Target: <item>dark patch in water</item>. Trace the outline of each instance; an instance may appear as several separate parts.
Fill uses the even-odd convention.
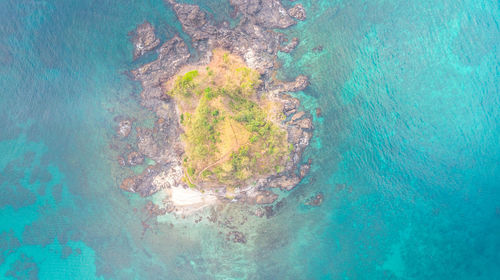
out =
[[[0,233],[0,265],[4,264],[5,259],[8,255],[12,253],[20,246],[20,242],[18,238],[17,238],[12,230],[9,231]]]
[[[61,254],[61,258],[65,259],[69,257],[72,253],[72,248],[69,246],[63,246]]]
[[[62,198],[62,194],[63,186],[62,184],[58,184],[54,186],[53,185],[52,192],[52,196],[53,196],[56,203],[60,203]]]
[[[32,184],[38,180],[41,183],[46,183],[51,181],[52,180],[52,176],[48,170],[46,170],[45,166],[35,166],[33,170],[31,175],[29,183]]]
[[[33,259],[28,256],[24,254],[21,254],[18,260],[17,260],[10,266],[10,270],[5,273],[5,276],[10,277],[21,280],[34,279],[38,279],[38,274],[39,270],[36,264]]]
[[[18,183],[11,185],[4,185],[0,187],[0,209],[9,205],[16,209],[16,210],[20,208],[28,206],[34,204],[36,201],[36,195],[28,189]]]

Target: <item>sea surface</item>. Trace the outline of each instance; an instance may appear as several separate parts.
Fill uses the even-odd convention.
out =
[[[304,157],[313,159],[312,171],[298,187],[284,196],[283,207],[270,219],[250,217],[241,230],[248,236],[246,245],[227,242],[221,228],[204,219],[200,224],[164,216],[143,230],[145,199],[118,189],[121,178],[137,171],[118,167],[114,147],[117,115],[136,118],[136,125],[154,123],[153,115],[139,105],[140,84],[128,78],[127,71],[154,59],[154,54],[133,62],[129,32],[146,19],[154,25],[162,42],[178,33],[187,40],[172,10],[161,0],[0,0],[0,279],[454,279],[500,279],[500,9],[498,0],[369,0],[282,0],[286,7],[302,2],[307,12],[307,19],[284,31],[288,37],[298,36],[302,42],[292,54],[280,54],[279,78],[289,80],[302,73],[311,77],[311,86],[295,95],[314,116],[316,108],[321,108],[323,116],[314,118],[314,138]],[[197,1],[216,20],[230,20],[231,8],[227,1]],[[320,192],[324,194],[324,203],[317,207],[304,205],[308,198]],[[238,206],[220,210],[237,214]]]

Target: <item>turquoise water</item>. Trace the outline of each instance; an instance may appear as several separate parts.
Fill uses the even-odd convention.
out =
[[[270,219],[251,218],[241,229],[247,236],[247,245],[225,243],[220,228],[204,221],[198,224],[163,218],[144,234],[142,224],[146,217],[141,210],[146,200],[118,190],[119,180],[132,171],[117,167],[116,152],[109,147],[114,141],[115,116],[133,116],[140,123],[151,123],[153,116],[138,105],[139,85],[122,74],[153,57],[132,63],[132,49],[127,33],[146,19],[154,24],[162,41],[181,31],[173,13],[161,0],[139,1],[64,1],[0,0],[0,279],[13,279],[500,279],[500,63],[499,1],[394,1],[372,0],[302,1],[309,17],[284,33],[301,38],[300,46],[292,54],[280,54],[280,78],[291,79],[301,73],[311,76],[312,86],[297,95],[306,110],[322,109],[322,117],[315,119],[315,136],[306,156],[313,159],[313,168],[307,179],[287,196],[278,214]],[[218,19],[229,18],[230,8],[225,1],[191,1],[202,3]],[[325,194],[325,203],[315,208],[303,205],[317,191]],[[319,44],[325,49],[321,52],[311,50]],[[237,213],[238,209],[229,207],[226,212]]]

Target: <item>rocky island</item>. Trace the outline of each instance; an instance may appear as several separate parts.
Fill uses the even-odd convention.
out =
[[[152,26],[147,22],[140,25],[134,33],[134,58],[148,51],[157,50],[157,59],[132,71],[131,76],[142,83],[141,104],[154,112],[157,117],[153,128],[135,126],[136,149],[121,159],[122,165],[142,164],[147,157],[152,162],[141,173],[124,179],[120,187],[124,190],[137,193],[144,197],[159,193],[163,195],[162,204],[155,207],[161,213],[172,212],[185,215],[216,203],[273,204],[279,196],[272,189],[292,190],[309,171],[311,161],[302,162],[302,155],[312,136],[313,125],[310,114],[299,110],[300,101],[285,93],[305,89],[309,84],[307,76],[298,76],[292,83],[275,80],[274,75],[277,68],[276,55],[278,51],[291,52],[300,41],[295,37],[288,45],[285,36],[272,29],[286,28],[296,23],[292,16],[302,20],[306,17],[302,7],[294,7],[287,11],[278,0],[247,1],[231,0],[235,15],[240,15],[240,23],[232,29],[227,22],[215,23],[197,5],[183,4],[170,0],[171,5],[198,55],[194,56],[189,52],[187,44],[177,35],[159,46]],[[121,121],[117,131],[121,138],[130,137],[131,121]]]

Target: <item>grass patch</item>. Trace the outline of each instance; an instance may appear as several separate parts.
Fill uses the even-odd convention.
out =
[[[275,112],[281,112],[279,105],[269,101],[265,96],[257,97],[257,89],[261,84],[259,72],[247,67],[241,58],[221,50],[215,50],[210,64],[203,67],[193,67],[182,70],[180,75],[164,84],[167,94],[175,99],[180,111],[179,118],[185,132],[181,137],[185,144],[184,169],[193,184],[211,187],[224,184],[233,188],[251,180],[281,171],[290,152],[290,147],[287,142],[286,131],[280,128],[274,121],[280,121],[282,117]]]

